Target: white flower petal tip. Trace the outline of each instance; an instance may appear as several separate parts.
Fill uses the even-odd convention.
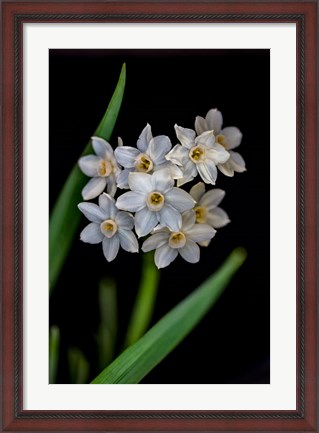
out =
[[[101,232],[99,225],[95,223],[91,223],[85,227],[80,234],[80,240],[86,243],[95,244],[102,242],[104,236]]]
[[[193,146],[195,141],[196,133],[194,130],[188,128],[184,128],[175,124],[174,127],[176,134],[177,137],[180,142],[185,148],[189,149]]]
[[[95,198],[102,193],[105,188],[107,183],[107,179],[103,177],[92,177],[86,185],[82,190],[82,196],[85,201],[90,200]]]

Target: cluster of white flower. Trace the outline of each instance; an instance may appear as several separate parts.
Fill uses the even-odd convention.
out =
[[[215,185],[219,169],[225,176],[233,176],[235,172],[242,172],[246,170],[244,161],[240,154],[231,150],[240,145],[242,137],[240,130],[235,127],[222,128],[222,113],[216,109],[211,109],[204,118],[197,116],[195,122],[195,130],[185,128],[175,125],[176,134],[180,143],[173,147],[168,136],[152,136],[151,126],[147,124],[137,142],[137,147],[123,146],[122,140],[118,138],[118,146],[114,151],[109,143],[99,137],[92,137],[92,146],[96,155],[81,156],[79,165],[84,174],[92,178],[82,190],[83,200],[90,200],[99,196],[98,204],[83,202],[77,206],[91,223],[85,227],[80,236],[82,241],[93,244],[102,242],[103,252],[107,261],[111,261],[116,257],[120,247],[129,252],[138,252],[139,246],[134,230],[139,238],[150,235],[143,243],[142,248],[144,252],[155,250],[155,263],[158,268],[167,267],[179,254],[189,263],[198,263],[200,256],[199,246],[207,246],[215,235],[217,229],[224,226],[230,222],[227,213],[218,206],[226,193],[220,189],[212,189],[206,192],[205,184]],[[192,180],[199,174],[203,182],[198,183],[190,189],[189,193],[179,187]],[[114,199],[117,188],[131,190]]]

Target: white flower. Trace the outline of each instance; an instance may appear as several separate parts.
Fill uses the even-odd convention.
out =
[[[129,173],[134,171],[148,173],[152,173],[157,170],[164,168],[168,168],[170,171],[171,177],[175,179],[183,176],[182,171],[175,165],[165,159],[165,155],[169,152],[172,146],[170,139],[166,136],[162,135],[154,137],[152,136],[151,127],[148,123],[147,125],[143,130],[137,142],[137,149],[129,146],[123,146],[122,140],[119,137],[119,147],[115,151],[115,156],[119,164],[124,167],[124,169],[118,179],[118,187],[126,189],[129,188],[128,183],[128,177]]]
[[[190,191],[190,195],[195,199],[196,203],[194,210],[196,215],[196,223],[201,224],[208,224],[216,229],[223,227],[228,224],[230,220],[226,212],[217,205],[221,202],[225,195],[225,191],[220,189],[216,189],[205,192],[205,187],[204,183],[200,182],[193,186]],[[208,246],[211,241],[205,241],[199,244],[202,246]]]
[[[221,144],[216,143],[213,131],[207,131],[197,137],[195,131],[175,125],[176,134],[181,144],[182,145],[177,144],[166,156],[166,159],[171,161],[176,164],[183,167],[183,178],[177,180],[177,185],[180,186],[192,180],[199,173],[203,181],[206,183],[214,185],[217,177],[217,171],[216,164],[225,163],[229,157],[229,154]]]
[[[143,243],[142,250],[146,252],[156,249],[154,257],[155,263],[158,268],[163,268],[167,266],[177,257],[178,253],[189,263],[195,263],[199,261],[200,257],[200,250],[197,243],[209,240],[214,237],[216,232],[212,227],[207,224],[195,224],[196,218],[194,210],[190,210],[182,214],[182,223],[181,228],[177,231],[170,231],[166,228],[160,228]]]
[[[81,157],[77,163],[84,174],[92,178],[82,190],[82,195],[84,200],[89,200],[94,198],[103,192],[107,184],[107,193],[114,197],[117,187],[117,178],[121,171],[116,161],[111,145],[103,139],[98,137],[92,137],[92,146],[96,155],[89,155]]]
[[[221,112],[216,109],[212,109],[208,111],[205,120],[203,117],[197,116],[195,122],[195,127],[197,134],[201,134],[206,131],[213,130],[216,138],[216,142],[223,146],[230,153],[230,158],[224,163],[220,163],[217,167],[224,175],[232,177],[235,172],[242,172],[246,171],[245,162],[241,155],[239,153],[232,150],[240,145],[242,138],[242,132],[236,127],[227,127],[222,130],[223,118]]]
[[[174,187],[174,181],[170,176],[168,168],[156,171],[152,175],[144,173],[140,173],[134,172],[129,174],[128,180],[129,186],[132,191],[126,192],[119,197],[116,204],[118,208],[132,212],[136,212],[135,217],[135,228],[136,232],[139,237],[144,236],[150,233],[158,223],[166,226],[175,231],[179,231],[182,221],[181,212],[193,208],[195,202],[190,195],[185,191],[178,188]]]
[[[138,252],[138,243],[136,237],[132,231],[134,224],[134,218],[129,213],[118,210],[115,205],[115,201],[110,195],[103,193],[99,198],[99,205],[85,202],[78,204],[80,211],[92,222],[84,228],[80,235],[80,239],[84,242],[94,244],[102,242],[103,252],[106,259],[109,263],[117,256],[120,245],[125,251],[132,252]]]

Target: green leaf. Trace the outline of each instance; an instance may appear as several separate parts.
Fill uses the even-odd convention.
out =
[[[77,164],[75,164],[61,191],[50,216],[49,233],[49,281],[50,293],[55,285],[66,258],[79,225],[81,218],[81,214],[77,208],[77,204],[82,201],[81,191],[89,179],[82,173]],[[121,105],[124,92],[126,76],[126,68],[124,63],[123,65],[119,79],[111,100],[105,113],[98,127],[93,135],[98,136],[106,140],[110,139]],[[82,154],[82,156],[92,152],[91,144],[89,142]]]
[[[50,384],[54,384],[56,383],[58,364],[59,359],[60,339],[60,332],[58,327],[56,326],[52,326],[50,327],[49,338],[49,382]]]
[[[71,384],[83,384],[87,383],[88,378],[89,374],[89,364],[82,352],[77,348],[71,348],[68,350],[69,370],[70,368]]]
[[[143,263],[141,281],[129,325],[125,342],[125,348],[136,342],[146,331],[150,323],[154,307],[159,281],[160,273],[154,263],[153,253],[151,252],[143,255]]]
[[[160,320],[142,337],[134,344],[127,349],[117,358],[92,381],[93,384],[99,384],[104,383],[113,384],[117,383],[126,384],[134,384],[138,383],[168,354],[186,337],[215,303],[224,290],[234,274],[238,270],[245,260],[247,254],[245,250],[241,248],[237,248],[231,254],[220,268],[208,279]]]
[[[99,303],[101,322],[98,329],[97,340],[98,345],[99,365],[101,369],[108,365],[113,358],[116,338],[117,330],[117,304],[116,285],[114,280],[107,278],[101,280],[99,288]]]

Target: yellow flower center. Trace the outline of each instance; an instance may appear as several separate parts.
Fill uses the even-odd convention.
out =
[[[172,248],[181,248],[185,246],[186,242],[186,238],[183,232],[175,232],[171,234],[169,240],[169,246]]]
[[[113,220],[109,219],[102,222],[100,226],[101,232],[108,238],[110,238],[114,236],[118,229],[116,222]]]
[[[195,163],[200,163],[204,161],[205,159],[205,151],[202,146],[196,146],[190,149],[189,155],[190,159]]]
[[[149,193],[149,194],[147,198],[147,205],[150,211],[157,211],[161,210],[164,204],[164,195],[159,192],[154,191],[154,192]]]
[[[226,148],[225,136],[221,134],[219,134],[220,135],[217,135],[215,140],[217,140],[215,141],[226,149],[227,147]]]
[[[104,160],[100,162],[98,168],[98,175],[101,177],[106,177],[110,175],[112,173],[113,169],[112,165],[109,161],[105,160]]]
[[[198,207],[195,208],[196,220],[197,223],[206,223],[207,212],[206,208],[198,206]]]
[[[153,170],[153,163],[149,156],[145,154],[140,154],[135,163],[135,167],[138,172],[143,172],[147,173]]]

